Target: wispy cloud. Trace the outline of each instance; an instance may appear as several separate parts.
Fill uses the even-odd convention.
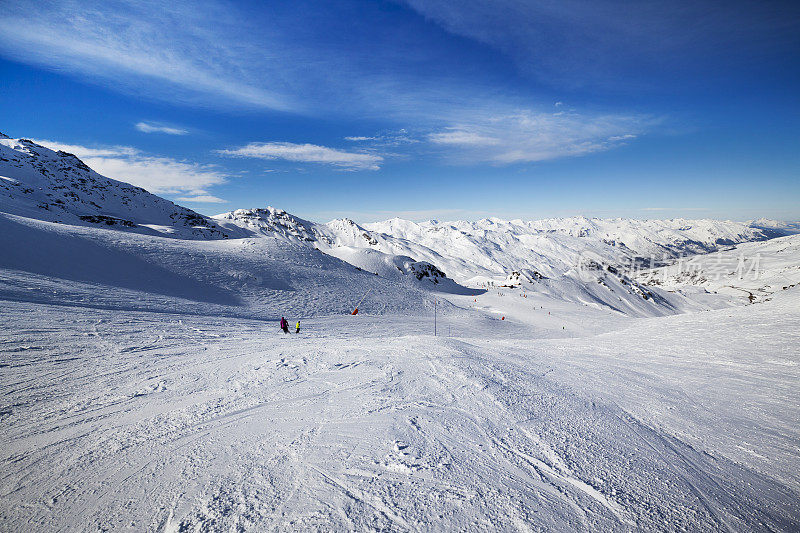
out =
[[[81,159],[95,171],[107,177],[139,186],[156,194],[180,194],[206,198],[214,198],[208,194],[207,188],[225,183],[227,176],[214,166],[176,160],[171,158],[151,155],[129,146],[89,147],[46,140],[33,141],[54,150],[60,150],[74,154]]]
[[[295,162],[326,164],[332,165],[345,170],[378,170],[383,160],[381,156],[368,153],[347,151],[311,144],[298,144],[287,142],[255,142],[239,148],[219,150],[216,152],[222,155],[236,157],[257,158],[271,160],[283,160]]]
[[[515,60],[521,71],[555,85],[610,85],[629,88],[660,70],[672,78],[681,72],[712,64],[718,69],[726,63],[728,55],[756,56],[784,43],[796,43],[798,9],[785,2],[779,10],[773,3],[736,0],[725,2],[698,2],[689,0],[628,2],[613,0],[598,0],[593,2],[534,0],[465,0],[455,3],[450,0],[401,0],[428,20],[440,25],[447,32],[468,38],[499,50]],[[737,54],[726,53],[733,46],[737,47]]]
[[[500,165],[548,160],[573,156],[580,156],[612,149],[627,144],[659,124],[663,119],[650,116],[631,114],[584,112],[559,106],[558,111],[546,111],[527,108],[513,108],[498,102],[466,105],[462,102],[440,110],[432,117],[439,127],[417,128],[413,133],[406,129],[378,133],[373,135],[344,138],[386,158],[404,159],[437,156],[456,164],[478,164],[485,163]]]
[[[609,141],[614,142],[630,140],[634,139],[638,136],[637,135],[631,134],[625,134],[621,135],[615,135],[608,138]]]
[[[304,215],[313,220],[321,221],[342,218],[349,218],[363,224],[368,224],[383,221],[394,218],[400,218],[417,222],[421,222],[435,219],[439,221],[447,220],[474,219],[489,216],[491,212],[480,210],[454,209],[427,209],[423,210],[386,210],[364,211],[321,211]]]
[[[162,3],[126,0],[113,2],[66,0],[58,2],[37,2],[23,0],[0,4],[0,51],[16,59],[76,74],[112,87],[170,101],[217,104],[224,102],[283,110],[293,109],[297,106],[280,73],[293,61],[289,50],[264,54],[266,49],[274,48],[269,41],[253,39],[253,28],[234,6],[210,0],[189,4],[181,2]]]
[[[295,10],[287,9],[281,13],[287,25],[255,8],[247,17],[236,7],[213,0],[202,0],[192,7],[178,1],[164,5],[148,1],[118,0],[114,2],[63,0],[42,7],[29,0],[0,3],[0,53],[24,61],[62,70],[112,87],[181,103],[244,105],[329,116],[334,111],[344,115],[377,118],[389,129],[344,137],[359,148],[347,150],[309,144],[257,143],[219,153],[225,155],[332,165],[343,170],[378,170],[388,158],[426,157],[432,152],[452,162],[505,164],[579,155],[610,149],[647,132],[654,122],[624,112],[576,113],[557,101],[554,112],[537,112],[525,97],[497,94],[497,90],[470,77],[468,83],[459,83],[457,68],[449,65],[446,74],[423,46],[397,57],[395,43],[374,38],[375,49],[364,55],[342,43],[320,42],[314,20],[308,30]],[[487,40],[495,44],[497,27],[481,28],[481,21],[461,6],[449,7],[436,1],[409,0],[413,7],[454,32],[482,40],[474,35],[485,30]],[[135,127],[144,133],[186,134],[185,128],[142,120]],[[529,8],[504,0],[487,3],[521,16]],[[525,37],[517,21],[508,21],[505,14],[491,15]],[[450,21],[449,16],[464,18],[463,24]],[[474,6],[479,13],[492,7]]]
[[[178,201],[188,202],[207,203],[229,203],[225,200],[211,195],[196,195],[198,196],[179,197],[175,199]]]
[[[353,136],[345,137],[345,140],[353,142],[362,142],[371,147],[379,147],[383,148],[414,144],[421,142],[417,135],[413,134],[404,128],[396,130],[385,130],[370,136]]]
[[[501,140],[497,138],[485,136],[475,131],[472,131],[463,127],[448,127],[446,131],[428,134],[428,139],[435,144],[454,145],[462,146],[479,145],[485,146],[501,144]]]
[[[478,163],[509,164],[539,161],[571,156],[579,156],[614,148],[631,140],[659,121],[655,118],[635,115],[579,113],[575,111],[537,112],[529,109],[509,110],[487,108],[482,110],[465,112],[463,118],[453,117],[453,125],[427,135],[428,141],[446,150],[441,155],[456,163]]]
[[[647,207],[643,208],[639,208],[643,211],[708,211],[710,208],[694,207]]]
[[[73,0],[47,1],[20,0],[0,3],[0,54],[77,76],[116,89],[174,102],[218,106],[242,105],[330,117],[332,113],[382,121],[385,128],[414,127],[413,133],[400,129],[345,137],[387,157],[391,148],[429,141],[447,157],[469,145],[479,147],[485,161],[524,160],[522,153],[534,147],[532,160],[603,149],[599,136],[572,134],[579,124],[551,119],[536,146],[518,142],[493,125],[514,103],[529,102],[530,90],[509,87],[509,94],[500,94],[492,79],[481,81],[464,69],[458,55],[451,64],[444,50],[439,50],[439,32],[411,16],[401,31],[361,25],[356,47],[345,32],[330,32],[329,25],[347,30],[353,22],[349,11],[321,5],[316,17],[306,17],[303,10],[271,5],[269,9],[242,8],[217,0],[200,0],[192,5],[181,2]],[[414,8],[454,33],[489,42],[516,43],[534,30],[518,27],[531,18],[525,2],[499,0],[478,5],[467,0],[464,6],[446,2],[408,0]],[[356,153],[357,163],[323,159],[314,161],[351,169],[376,168],[382,163],[377,155]],[[136,128],[147,133],[183,134],[181,127],[142,121]],[[469,118],[475,103],[492,100],[498,107]],[[614,129],[607,137],[641,133]],[[524,128],[519,132],[529,139],[538,132]],[[506,119],[511,126],[519,128],[520,120]],[[569,145],[556,148],[558,136]],[[365,41],[371,44],[368,54],[363,51]],[[506,24],[513,35],[503,37]],[[501,146],[509,146],[504,159]],[[483,148],[494,146],[493,155]],[[545,147],[545,136],[553,142]],[[521,20],[507,20],[517,14]]]
[[[136,129],[144,133],[162,133],[172,135],[185,135],[190,132],[186,129],[173,127],[154,123],[140,122],[135,125]]]

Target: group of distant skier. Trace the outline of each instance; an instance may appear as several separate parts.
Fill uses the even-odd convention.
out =
[[[285,317],[282,317],[280,321],[280,327],[284,333],[288,334],[289,332],[289,324]],[[300,321],[298,320],[296,324],[296,329],[295,333],[299,334],[300,330]]]

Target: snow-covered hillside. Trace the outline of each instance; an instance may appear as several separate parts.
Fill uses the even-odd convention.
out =
[[[92,225],[125,231],[181,238],[216,239],[230,237],[208,218],[150,193],[139,187],[104,177],[92,170],[74,155],[61,151],[56,152],[26,139],[12,139],[0,133],[0,211],[35,219],[79,225]]]
[[[503,322],[475,309],[469,317],[439,319],[439,337],[433,337],[433,316],[410,313],[381,316],[326,316],[304,321],[300,335],[279,333],[275,323],[181,313],[112,311],[2,300],[0,341],[0,526],[3,530],[272,531],[787,531],[800,528],[800,488],[798,444],[798,298],[788,298],[730,310],[636,320],[580,306],[528,299],[496,295],[478,296],[479,303],[510,313]],[[457,306],[474,300],[457,295]]]
[[[396,279],[388,279],[362,270],[310,247],[269,236],[233,239],[175,239],[110,230],[102,228],[53,223],[0,213],[0,295],[0,299],[80,305],[111,309],[169,311],[197,314],[273,319],[287,313],[303,317],[348,313],[368,293],[360,310],[368,315],[398,312],[419,313],[432,304],[432,296],[425,288],[434,284],[411,285]]]
[[[766,242],[743,243],[730,250],[692,257],[661,268],[643,271],[637,277],[640,282],[652,287],[658,287],[680,292],[697,298],[708,292],[730,296],[734,302],[744,302],[755,303],[769,300],[774,294],[800,285],[800,235],[794,235],[774,239]]]
[[[314,223],[294,216],[283,210],[270,207],[263,209],[242,209],[212,217],[219,225],[232,233],[245,231],[255,235],[275,238],[299,245],[305,245],[347,262],[360,269],[390,279],[398,279],[413,285],[420,285],[441,292],[463,293],[466,289],[449,279],[446,274],[434,265],[405,255],[389,254],[373,248],[353,245],[361,238],[367,244],[373,242],[368,232],[350,220],[335,221],[326,225]]]
[[[206,314],[273,318],[286,312],[303,317],[348,312],[367,294],[362,313],[408,312],[425,308],[431,300],[422,290],[428,287],[455,292],[464,291],[430,265],[417,264],[412,260],[398,262],[391,276],[377,276],[371,267],[368,272],[307,245],[303,225],[313,226],[274,209],[270,215],[275,223],[266,227],[267,216],[259,219],[259,226],[219,223],[134,186],[99,175],[71,154],[56,152],[25,139],[0,138],[0,267],[0,296],[15,300],[89,305],[98,308],[164,310]],[[408,279],[436,282],[410,284]]]
[[[279,209],[242,209],[210,219],[138,188],[97,174],[71,154],[56,152],[24,139],[0,138],[0,212],[38,220],[151,235],[205,240],[231,237],[257,239],[276,239],[294,248],[316,249],[379,277],[418,288],[461,294],[466,290],[458,282],[476,287],[515,285],[568,301],[606,306],[621,312],[644,316],[667,314],[688,308],[681,299],[653,288],[644,288],[624,274],[624,266],[650,256],[658,260],[681,253],[700,253],[743,241],[766,239],[774,229],[753,227],[733,222],[672,220],[668,221],[602,220],[581,217],[527,222],[487,219],[477,222],[417,223],[396,219],[363,227],[346,218],[323,224],[306,221]]]

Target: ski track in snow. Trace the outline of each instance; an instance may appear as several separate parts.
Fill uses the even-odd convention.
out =
[[[630,321],[616,331],[579,338],[534,339],[494,332],[436,338],[422,331],[429,324],[401,316],[321,317],[306,321],[302,335],[283,335],[273,323],[175,314],[98,310],[5,301],[3,306],[2,365],[2,460],[0,520],[9,529],[112,529],[157,531],[298,530],[658,530],[731,531],[796,529],[800,512],[797,471],[797,394],[772,399],[766,392],[780,386],[796,393],[796,366],[774,365],[771,372],[745,364],[711,364],[700,392],[679,392],[695,369],[692,356],[676,357],[693,339],[659,348],[653,327],[665,336],[683,336],[697,315]],[[733,344],[745,342],[750,357],[781,357],[798,362],[793,340],[779,338],[798,322],[798,306],[788,299],[781,305],[771,344],[749,346],[728,315],[741,309],[706,312],[704,330],[716,324]],[[755,388],[735,420],[731,409],[707,400],[720,390],[735,393]],[[709,347],[702,356],[717,363],[729,346]],[[766,408],[784,409],[760,427],[754,423]],[[759,451],[764,461],[734,446],[757,450],[760,441],[770,445]],[[765,319],[776,310],[762,307]]]

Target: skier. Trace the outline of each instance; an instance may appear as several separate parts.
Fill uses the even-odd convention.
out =
[[[286,317],[282,317],[280,322],[280,326],[284,333],[289,333],[288,326],[288,321],[284,318]]]
[[[300,328],[300,321],[298,320],[296,324],[296,334],[299,334]]]

